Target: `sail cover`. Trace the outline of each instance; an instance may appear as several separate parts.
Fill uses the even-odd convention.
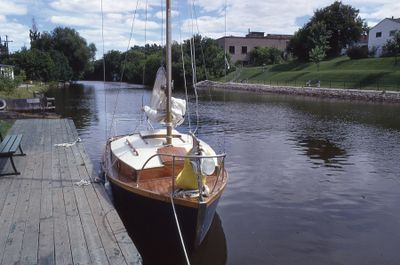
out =
[[[143,110],[150,121],[162,124],[166,123],[167,110],[166,112],[167,98],[165,93],[166,85],[166,72],[164,67],[160,67],[157,72],[155,82],[153,87],[152,96],[150,102],[150,106],[144,106]],[[172,122],[173,128],[183,123],[186,110],[186,101],[181,99],[171,97],[171,104]]]

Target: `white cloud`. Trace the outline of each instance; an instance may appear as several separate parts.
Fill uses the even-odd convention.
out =
[[[25,5],[20,4],[12,2],[13,1],[4,0],[0,0],[0,15],[23,15],[27,13],[27,9]]]
[[[1,35],[0,37],[5,37],[6,34],[12,42],[9,43],[9,47],[10,51],[14,51],[18,50],[23,46],[29,46],[30,41],[29,36],[29,28],[26,26],[22,24],[17,23],[8,21],[3,17],[3,20],[0,15],[0,23]]]
[[[91,13],[100,12],[101,8],[101,2],[98,0],[88,0],[84,1],[80,0],[57,0],[51,2],[50,5],[53,8],[59,11],[74,12],[78,11],[82,13]],[[142,0],[143,1],[133,0],[103,0],[103,10],[105,13],[112,12],[133,12],[137,5],[139,10],[144,10],[146,7],[146,2]],[[152,10],[154,6],[159,8],[160,4],[160,1],[154,0],[148,0],[148,10]]]
[[[196,8],[197,22],[194,26],[195,33],[199,32],[204,36],[216,38],[224,36],[225,21],[224,17],[225,1],[227,5],[227,34],[244,36],[249,28],[254,31],[263,31],[267,33],[282,33],[291,34],[301,26],[297,24],[298,18],[312,16],[316,9],[332,4],[333,0],[283,0],[277,1],[267,0],[263,1],[237,0],[174,0],[172,13],[174,26],[173,39],[180,40],[179,27],[183,23],[183,39],[189,38],[192,30],[191,9],[193,2]],[[75,28],[89,43],[94,42],[100,51],[101,42],[101,23],[100,0],[0,0],[0,34],[12,37],[14,41],[13,46],[18,47],[29,43],[28,32],[31,25],[31,20],[27,18],[27,14],[35,17],[41,31],[50,31],[57,26],[66,26]],[[138,8],[131,45],[144,45],[145,14],[146,2],[148,2],[147,43],[155,42],[160,44],[161,24],[162,13],[159,0],[135,0],[103,0],[104,22],[104,31],[106,50],[113,49],[125,50],[128,44],[133,12],[138,2]],[[343,4],[349,4],[360,10],[361,17],[366,19],[371,27],[385,17],[400,16],[395,11],[400,10],[400,2],[396,0],[343,0]]]
[[[166,16],[165,11],[161,11],[161,10],[157,12],[153,15],[157,18],[160,19],[165,19]],[[176,17],[179,16],[179,11],[175,10],[171,10],[171,15],[172,17]]]

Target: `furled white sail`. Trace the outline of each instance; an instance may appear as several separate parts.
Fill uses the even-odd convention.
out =
[[[166,85],[166,73],[164,67],[160,67],[157,72],[155,82],[153,87],[152,96],[150,102],[150,106],[144,106],[143,110],[150,121],[162,124],[166,124],[166,116],[167,112],[166,110],[167,98],[165,93]],[[173,128],[183,123],[186,110],[186,101],[181,99],[171,97],[171,104],[172,122]]]

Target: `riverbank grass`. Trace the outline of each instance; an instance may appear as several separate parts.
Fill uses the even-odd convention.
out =
[[[7,133],[8,131],[12,126],[14,122],[11,120],[0,120],[0,131],[2,136],[4,137]]]
[[[32,98],[35,92],[44,93],[48,90],[51,85],[51,84],[38,83],[34,83],[32,84],[22,84],[16,87],[4,90],[0,90],[0,98],[5,99],[30,98]]]
[[[218,81],[225,81],[257,83],[276,85],[303,86],[310,80],[319,80],[321,87],[366,89],[385,90],[393,90],[400,91],[400,64],[395,65],[395,57],[379,58],[370,58],[354,60],[350,59],[346,56],[345,56],[321,62],[318,70],[317,66],[312,63],[302,63],[294,62],[276,65],[261,67],[247,67],[239,68],[235,71],[231,73],[225,78],[222,78]]]

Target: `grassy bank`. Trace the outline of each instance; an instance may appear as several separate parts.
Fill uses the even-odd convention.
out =
[[[304,86],[308,80],[320,80],[321,87],[348,88],[385,90],[395,90],[400,91],[400,64],[395,65],[395,59],[390,57],[388,58],[370,58],[355,60],[351,60],[347,57],[341,57],[321,62],[319,70],[315,64],[311,63],[299,63],[295,62],[277,65],[261,67],[249,67],[239,68],[234,72],[230,73],[226,78],[227,81],[257,83],[276,85]],[[218,81],[225,81],[224,77]]]
[[[8,130],[12,127],[13,123],[13,121],[9,120],[0,120],[0,131],[3,136],[4,137],[7,133]]]
[[[25,98],[29,98],[33,97],[33,93],[36,91],[37,92],[43,93],[47,91],[52,84],[35,83],[33,84],[22,84],[15,88],[6,90],[0,90],[0,98],[6,99]]]

